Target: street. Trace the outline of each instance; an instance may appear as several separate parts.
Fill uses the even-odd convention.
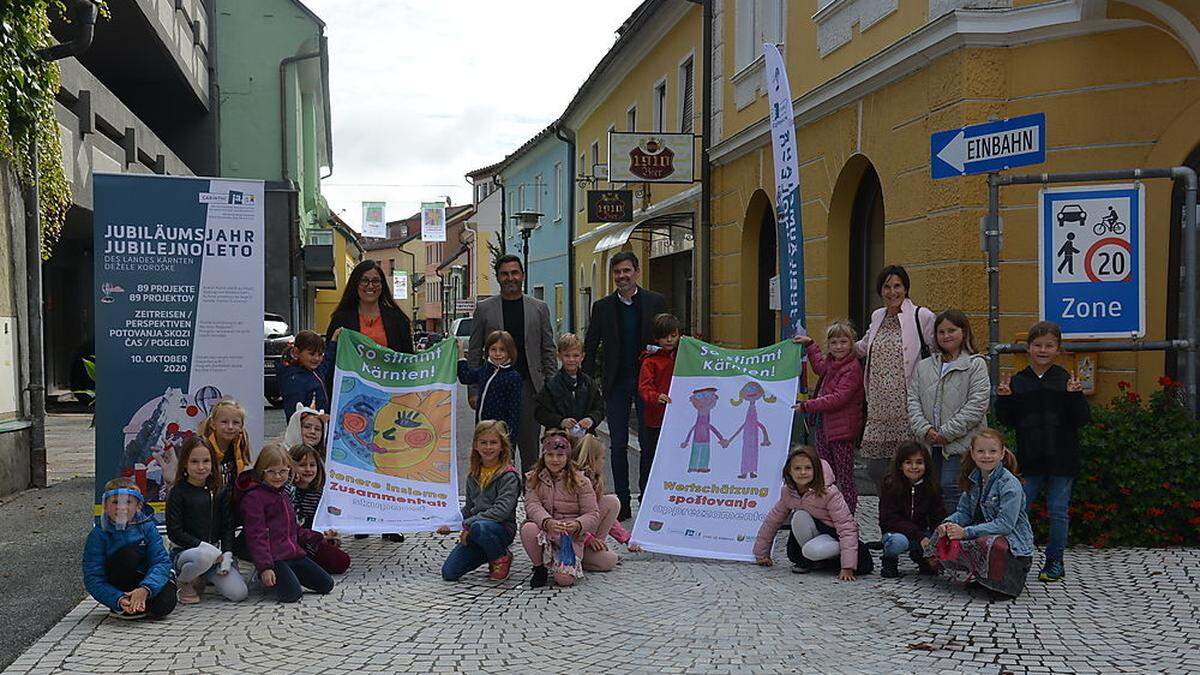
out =
[[[16,657],[4,673],[113,672],[115,650],[136,645],[137,654],[156,655],[141,668],[148,673],[306,672],[317,673],[542,672],[697,673],[788,672],[1185,672],[1200,669],[1199,592],[1193,573],[1200,564],[1200,549],[1104,550],[1077,547],[1069,552],[1070,577],[1055,586],[1034,582],[1016,601],[993,601],[981,591],[964,592],[945,579],[909,575],[894,581],[871,574],[854,583],[836,582],[831,574],[792,575],[778,538],[772,568],[644,553],[628,554],[618,545],[623,561],[612,573],[588,574],[575,589],[528,589],[530,566],[522,548],[515,544],[512,574],[506,582],[487,581],[485,570],[471,573],[458,583],[443,582],[438,571],[454,539],[432,534],[412,534],[400,545],[373,538],[345,542],[353,564],[328,597],[308,595],[298,605],[280,605],[254,585],[249,600],[233,605],[208,592],[199,606],[181,606],[165,621],[118,621],[83,593],[78,577],[78,557],[91,496],[90,481],[77,479],[54,486],[59,501],[31,505],[41,523],[10,517],[19,502],[41,498],[36,491],[0,506],[0,536],[5,582],[0,593],[8,645],[43,637],[18,656],[0,654],[0,664]],[[52,438],[86,440],[86,418],[54,416]],[[878,539],[875,497],[862,497],[857,517],[864,540]],[[471,414],[461,397],[458,414],[460,476],[465,472]],[[77,462],[72,470],[55,466],[53,475],[87,470],[76,458],[87,450],[54,447],[51,461]],[[268,433],[282,433],[282,414],[267,409]],[[56,626],[53,619],[74,606]]]

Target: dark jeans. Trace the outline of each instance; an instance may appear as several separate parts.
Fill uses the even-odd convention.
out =
[[[276,560],[273,568],[276,579],[274,590],[279,601],[289,603],[298,601],[303,593],[303,588],[307,588],[319,594],[327,594],[332,590],[334,583],[332,577],[315,562],[306,556],[291,560]]]
[[[649,477],[661,431],[661,427],[653,427],[643,426],[642,433],[639,437],[641,452],[639,463],[639,476],[640,504],[644,497]]]
[[[486,563],[494,561],[506,554],[515,536],[515,530],[511,532],[499,522],[488,520],[479,520],[470,525],[467,543],[456,545],[443,564],[442,571],[443,580],[456,581],[464,575]]]
[[[1074,478],[1069,476],[1033,475],[1026,475],[1024,486],[1027,502],[1027,509],[1040,495],[1043,486],[1045,487],[1047,508],[1049,521],[1049,539],[1045,552],[1047,562],[1054,561],[1061,561],[1067,544],[1069,521],[1068,510]]]
[[[141,586],[145,575],[137,570],[146,563],[142,545],[133,544],[120,549],[105,562],[106,576],[110,584],[124,592],[129,592]],[[153,618],[165,617],[172,612],[177,603],[177,590],[172,572],[170,581],[155,595],[146,599],[146,613]]]
[[[618,376],[606,401],[606,417],[610,433],[611,465],[614,491],[620,501],[622,512],[628,512],[630,503],[628,451],[630,414],[631,404],[636,410],[639,440],[645,436],[645,428],[641,421],[644,416],[644,405],[640,397],[636,395],[637,377],[635,372],[632,377],[623,378]]]

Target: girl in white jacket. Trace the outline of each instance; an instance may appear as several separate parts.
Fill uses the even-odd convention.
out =
[[[986,358],[976,353],[970,324],[963,312],[956,309],[948,309],[937,316],[934,327],[938,351],[917,364],[908,387],[908,413],[912,429],[918,440],[930,449],[935,468],[939,470],[943,500],[949,513],[956,508],[959,497],[958,478],[962,454],[969,452],[970,437],[985,427],[989,403],[990,385]]]

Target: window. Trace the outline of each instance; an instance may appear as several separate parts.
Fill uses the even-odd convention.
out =
[[[533,287],[533,293],[534,297],[540,300],[544,300],[545,296],[545,287],[542,285],[538,285]]]
[[[562,215],[562,204],[564,193],[562,163],[557,161],[554,166],[554,209],[555,219],[561,219]]]
[[[314,230],[309,232],[308,237],[308,245],[333,245],[333,234],[331,230]]]
[[[596,166],[600,163],[600,153],[598,141],[594,141],[591,146],[591,164],[588,168],[589,173],[594,171]]]
[[[667,84],[665,80],[655,86],[654,92],[653,109],[653,122],[654,130],[660,133],[664,131],[664,124],[666,109]]]
[[[681,115],[680,124],[680,132],[685,133],[692,133],[694,126],[694,63],[690,56],[680,68]]]
[[[543,199],[542,201],[543,187],[543,176],[539,173],[534,180],[534,210],[539,213],[542,213],[542,207]]]
[[[627,111],[627,131],[632,132],[636,131],[637,113],[636,106],[632,106]]]
[[[735,72],[748,66],[761,56],[763,43],[783,43],[784,15],[784,0],[737,0],[735,27]]]
[[[518,187],[518,211],[523,211],[526,209],[525,188],[524,184]]]

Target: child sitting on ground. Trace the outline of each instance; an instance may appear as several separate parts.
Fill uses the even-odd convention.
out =
[[[288,423],[283,436],[283,445],[288,448],[294,448],[301,445],[307,445],[317,450],[324,461],[326,448],[326,431],[329,415],[321,410],[298,404],[295,411]]]
[[[265,588],[273,588],[279,601],[288,603],[299,601],[305,587],[320,594],[328,594],[335,583],[327,572],[307,556],[305,546],[314,547],[322,540],[322,535],[309,529],[299,527],[291,501],[284,491],[292,470],[290,457],[282,445],[270,444],[262,449],[252,469],[238,475],[234,494],[244,527],[244,534],[249,555]]]
[[[216,451],[203,436],[193,435],[182,444],[175,483],[166,503],[166,527],[179,584],[178,601],[185,604],[200,603],[202,590],[210,581],[224,597],[235,602],[243,600],[248,594],[247,585],[232,560],[235,522],[229,501],[229,492],[224,490],[217,468]]]
[[[550,429],[543,436],[540,456],[526,477],[525,504],[527,519],[520,529],[522,543],[534,567],[530,587],[537,588],[546,586],[551,569],[557,586],[571,586],[583,573],[583,542],[588,532],[596,532],[599,522],[595,492],[589,480],[570,464],[571,444],[566,433],[558,429]]]
[[[868,548],[858,539],[858,525],[832,479],[832,469],[828,463],[819,459],[814,449],[808,446],[797,446],[790,451],[783,469],[784,486],[779,501],[769,512],[758,532],[753,550],[757,563],[764,566],[772,566],[771,551],[774,535],[791,513],[791,532],[788,543],[788,557],[793,563],[793,573],[807,573],[819,562],[840,557],[839,581],[854,581],[857,574],[868,574],[874,567]]]
[[[932,471],[934,466],[929,450],[919,443],[911,441],[899,445],[892,462],[889,473],[884,479],[879,500],[879,523],[882,534],[883,550],[880,575],[885,578],[897,578],[903,576],[898,570],[899,555],[906,553],[917,564],[921,575],[936,575],[936,567],[926,557],[923,551],[927,546],[934,529],[946,517],[937,479]]]
[[[630,544],[631,535],[617,519],[621,505],[615,494],[605,493],[605,466],[607,451],[602,442],[595,436],[587,435],[577,443],[572,463],[591,482],[596,496],[600,521],[595,531],[589,531],[584,538],[583,566],[585,571],[608,571],[614,568],[619,561],[617,554],[609,549],[605,539],[609,536],[627,546],[630,552],[638,552],[642,550],[637,544]]]
[[[598,385],[593,378],[582,372],[580,368],[583,358],[583,343],[577,335],[568,333],[559,337],[556,344],[561,367],[546,383],[536,398],[535,409],[535,420],[545,428],[559,428],[568,432],[576,442],[585,433],[594,435],[599,424],[604,418],[605,404]]]
[[[521,493],[521,481],[519,473],[512,463],[512,448],[504,423],[496,420],[486,420],[477,424],[473,436],[466,487],[466,499],[462,508],[463,524],[458,542],[443,564],[442,575],[445,581],[455,581],[486,562],[489,567],[489,578],[499,581],[508,578],[512,560],[509,547],[516,535],[516,506]],[[440,534],[448,534],[452,531],[447,525],[437,529]]]
[[[245,430],[246,412],[242,405],[232,398],[222,398],[211,407],[208,417],[199,425],[198,434],[207,439],[209,443],[216,451],[221,479],[223,485],[233,485],[236,478],[251,465],[249,440]]]
[[[1026,513],[1025,494],[1019,477],[1016,457],[1004,445],[1003,436],[996,430],[986,428],[973,437],[969,454],[963,458],[960,477],[961,494],[957,509],[936,530],[937,537],[948,539],[948,543],[938,542],[936,549],[943,566],[957,579],[977,583],[998,594],[1015,597],[1024,589],[1027,575],[1032,565],[1033,535]]]
[[[145,504],[133,478],[117,478],[107,482],[102,497],[102,515],[88,536],[85,544],[82,563],[85,586],[92,597],[109,608],[113,616],[124,619],[159,618],[170,614],[177,602],[176,589],[170,558],[157,529],[152,508]]]
[[[288,452],[293,464],[292,480],[287,488],[300,528],[312,529],[314,520],[322,495],[325,482],[325,472],[322,453],[310,445],[302,444],[294,447]],[[343,574],[350,566],[350,557],[340,546],[340,539],[336,530],[329,529],[324,534],[324,538],[314,545],[306,543],[305,548],[310,557],[330,574]]]

